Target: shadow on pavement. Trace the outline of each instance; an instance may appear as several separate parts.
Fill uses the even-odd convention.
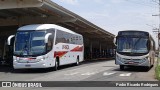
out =
[[[17,70],[13,69],[13,67],[5,65],[0,65],[0,72],[11,73],[22,73],[26,74],[29,73],[27,74],[34,73],[45,73],[54,71],[53,68],[39,69],[19,69]],[[111,60],[86,60],[88,61],[84,61],[80,63],[80,67],[81,65],[90,64],[96,64],[100,62],[104,62],[109,61]],[[61,70],[69,68],[75,67],[75,64],[69,64],[71,65],[67,65],[61,66],[60,65],[59,70]],[[114,66],[109,66],[112,67]],[[107,65],[106,67],[108,67]]]
[[[11,73],[26,73],[24,74],[29,73],[46,73],[51,71],[51,69],[50,68],[46,69],[20,69],[16,70],[12,68],[14,67],[6,66],[0,66],[0,72]]]
[[[125,66],[124,70],[120,70],[120,68],[119,67],[114,69],[113,70],[113,71],[117,71],[130,72],[149,72],[153,67],[153,66],[150,68],[138,66]]]

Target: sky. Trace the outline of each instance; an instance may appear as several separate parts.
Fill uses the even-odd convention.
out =
[[[52,0],[52,1],[65,8],[75,13],[89,21],[94,24],[113,34],[117,35],[117,32],[123,30],[144,30],[150,32],[153,36],[156,41],[157,34],[153,33],[153,28],[158,28],[159,22],[159,17],[157,16],[152,16],[155,15],[159,15],[158,4],[158,0]]]

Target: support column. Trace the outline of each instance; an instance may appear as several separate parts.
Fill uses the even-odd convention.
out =
[[[102,56],[102,46],[100,41],[99,43],[99,58],[103,57]]]
[[[93,50],[92,49],[92,42],[90,42],[90,58],[92,59]]]

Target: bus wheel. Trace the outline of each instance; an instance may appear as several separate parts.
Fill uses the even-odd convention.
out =
[[[146,66],[146,71],[149,71],[151,68],[151,66]]]
[[[76,64],[78,67],[79,63],[79,56],[77,56]]]
[[[120,70],[124,70],[124,65],[120,65]]]
[[[57,59],[55,62],[54,70],[57,71],[59,66],[58,61]]]

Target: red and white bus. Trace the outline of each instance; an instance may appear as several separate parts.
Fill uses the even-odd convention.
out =
[[[19,28],[17,31],[16,35],[11,35],[8,39],[8,45],[11,45],[12,39],[14,39],[13,61],[13,65],[14,69],[18,69],[37,68],[45,68],[54,67],[55,70],[57,70],[59,66],[69,64],[75,63],[77,65],[84,60],[84,51],[83,36],[70,30],[57,25],[51,24],[37,24],[33,25],[27,25]]]

